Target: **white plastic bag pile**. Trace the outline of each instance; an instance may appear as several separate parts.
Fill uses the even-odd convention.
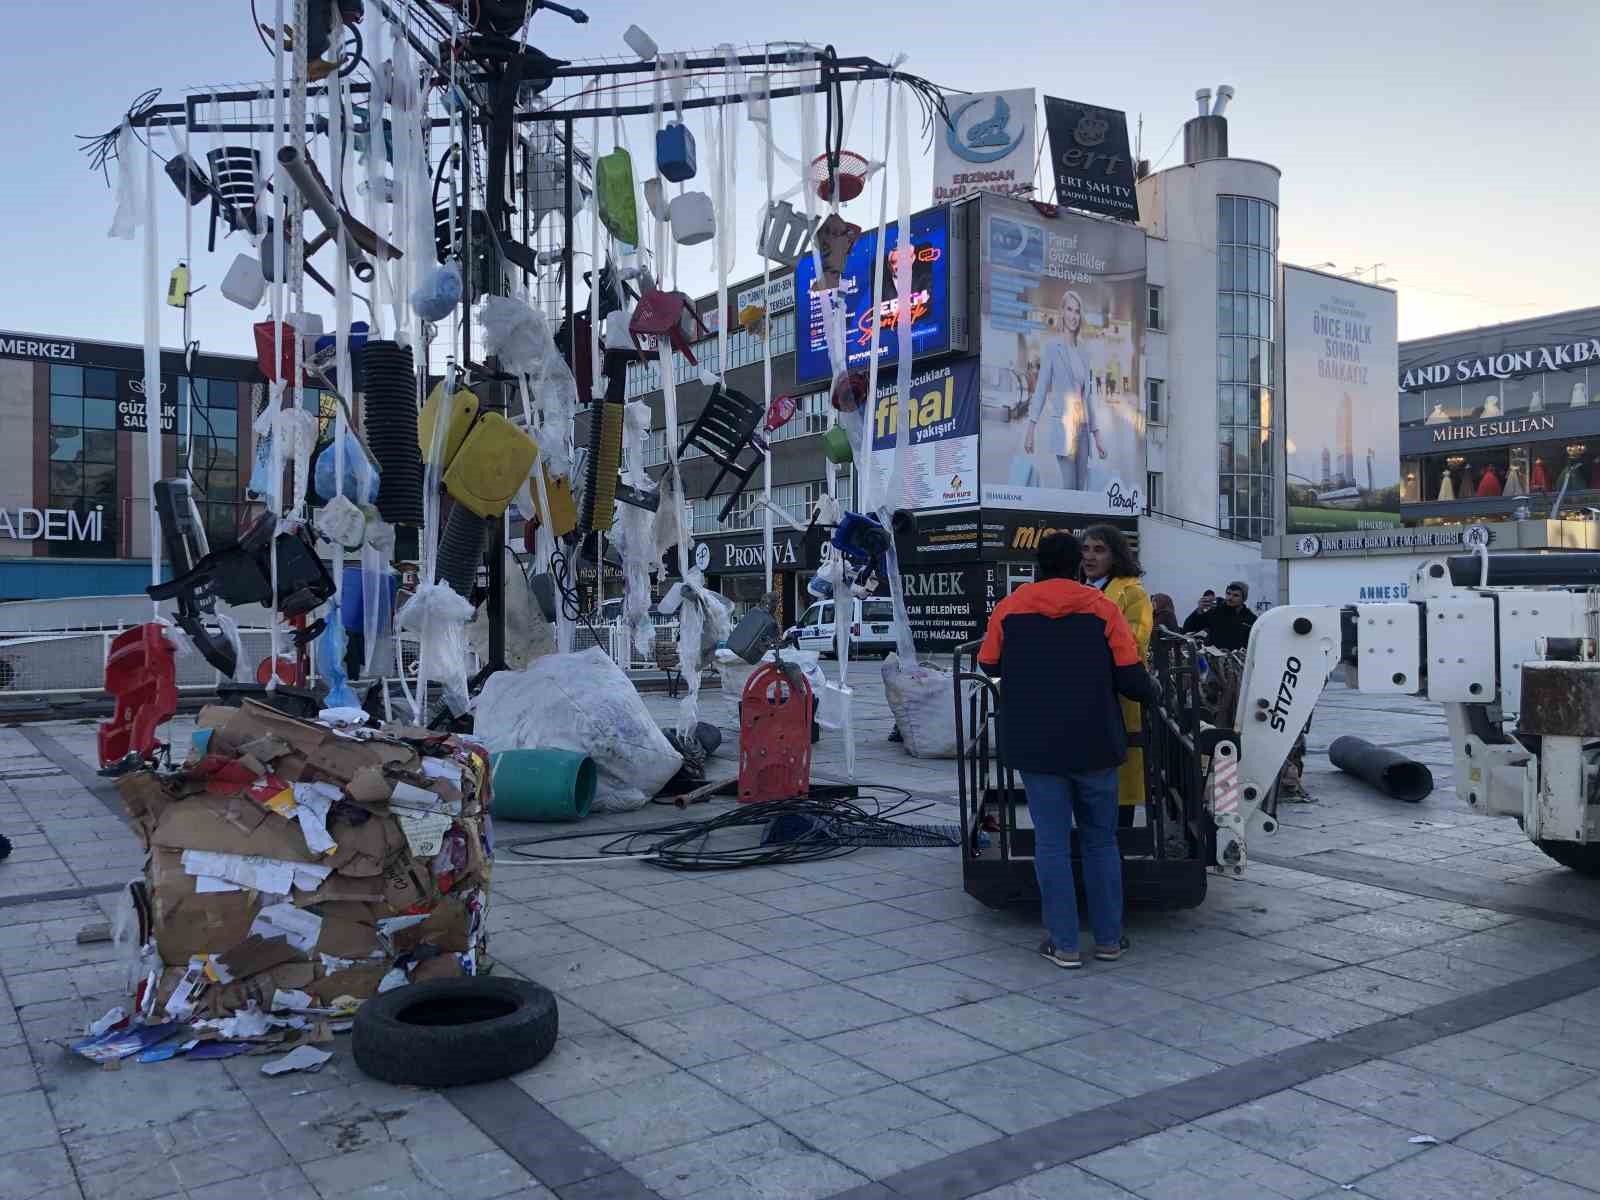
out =
[[[555,748],[587,753],[595,762],[598,778],[593,810],[599,812],[632,811],[642,807],[677,773],[683,762],[650,715],[631,681],[599,646],[579,652],[551,655],[537,660],[521,671],[498,672],[488,679],[477,701],[475,736],[493,752],[515,749]]]
[[[954,758],[957,752],[956,741],[954,683],[951,673],[943,669],[919,663],[915,666],[903,667],[897,655],[891,652],[881,666],[887,701],[894,715],[908,753],[918,758]],[[963,702],[969,699],[977,684],[965,686]]]

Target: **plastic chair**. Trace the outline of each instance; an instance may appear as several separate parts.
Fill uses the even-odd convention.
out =
[[[710,499],[725,476],[732,475],[737,481],[737,488],[729,495],[718,520],[725,521],[756,470],[762,465],[764,446],[756,435],[757,426],[765,419],[765,411],[761,403],[742,393],[717,383],[712,389],[705,406],[683,439],[678,450],[678,457],[691,444],[703,449],[721,468],[706,491],[705,498]],[[740,456],[747,448],[757,451],[748,462],[740,463]]]
[[[111,644],[106,663],[105,688],[117,700],[113,716],[97,729],[97,747],[102,768],[121,762],[131,754],[143,761],[152,761],[158,749],[157,729],[176,715],[177,698],[175,648],[165,637],[162,625],[153,621],[121,633]]]
[[[257,206],[257,187],[262,178],[260,153],[248,147],[232,146],[213,149],[206,154],[211,176],[212,201],[207,249],[214,252],[219,214],[226,220],[230,231],[245,229],[254,234],[259,232]]]

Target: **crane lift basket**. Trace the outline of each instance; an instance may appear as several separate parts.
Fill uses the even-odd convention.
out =
[[[1119,829],[1125,903],[1132,908],[1175,910],[1198,906],[1205,898],[1209,865],[1215,858],[1215,828],[1205,802],[1208,762],[1216,737],[1201,685],[1207,670],[1204,652],[1194,640],[1158,633],[1152,641],[1151,662],[1162,699],[1158,706],[1143,708],[1143,732],[1129,735],[1130,746],[1143,747],[1146,781],[1143,821]],[[999,681],[980,671],[975,660],[981,642],[972,642],[956,651],[954,678],[964,891],[994,909],[1039,904],[1033,857],[1034,835],[1020,779],[1004,758],[997,732],[1002,708]],[[1081,859],[1075,830],[1072,855],[1075,865]],[[1074,868],[1081,895],[1083,874]]]

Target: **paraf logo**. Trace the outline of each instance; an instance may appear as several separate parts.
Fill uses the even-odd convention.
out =
[[[960,159],[977,164],[996,162],[1010,154],[1018,148],[1026,132],[1025,128],[1020,128],[1010,136],[1011,108],[1004,96],[996,96],[990,113],[986,119],[978,109],[986,97],[974,97],[951,112],[947,133],[947,141],[950,148]]]

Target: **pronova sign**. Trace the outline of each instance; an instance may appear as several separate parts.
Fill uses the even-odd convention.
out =
[[[1538,371],[1555,371],[1600,362],[1600,337],[1587,337],[1581,339],[1479,356],[1471,356],[1409,369],[1400,375],[1401,390],[1417,390],[1488,378],[1503,379]]]
[[[98,505],[88,513],[80,513],[74,510],[53,508],[40,509],[27,507],[0,508],[0,537],[22,541],[44,540],[50,542],[87,541],[101,541],[104,535],[103,507]]]

